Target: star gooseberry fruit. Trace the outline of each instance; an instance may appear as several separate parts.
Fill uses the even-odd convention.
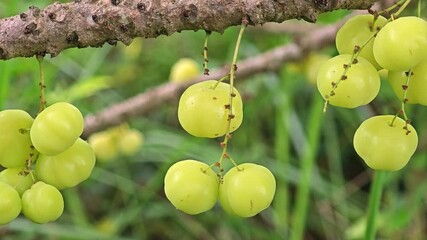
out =
[[[84,121],[81,113],[74,105],[64,102],[58,102],[46,108],[36,117],[30,130],[30,134],[31,140],[36,150],[45,155],[51,156],[56,155],[71,147],[81,134],[83,130]]]
[[[183,160],[178,162],[177,162],[170,167],[167,172],[164,179],[164,190],[167,198],[176,208],[188,214],[195,215],[207,211],[213,207],[217,200],[218,196],[219,180],[215,172],[206,164],[202,162],[194,160]]]
[[[322,64],[318,72],[317,79],[317,87],[323,98],[329,102],[329,104],[340,107],[353,108],[363,105],[365,105],[372,101],[378,94],[380,87],[380,77],[375,67],[368,61],[361,57],[357,57],[357,63],[353,63],[349,68],[345,76],[342,76],[344,70],[344,66],[349,64],[352,55],[347,54],[343,54],[334,57]]]
[[[425,91],[427,88],[427,61],[423,61],[417,65],[412,69],[412,73],[410,77],[408,87],[407,86],[406,99],[407,103],[412,104],[419,104],[427,106],[427,95]],[[404,91],[409,73],[410,72],[404,71],[388,71],[388,81],[392,87],[396,95],[399,99],[403,100],[404,96]]]
[[[189,58],[183,58],[179,60],[172,66],[170,76],[170,81],[175,82],[182,82],[190,80],[194,78],[200,74],[199,70],[198,65],[193,59]]]
[[[26,112],[22,110],[16,109],[10,109],[6,110],[0,111],[0,163],[4,168],[21,167],[25,165],[26,160],[29,156],[31,152],[31,142],[29,133],[27,132],[33,124],[33,118]]]
[[[379,64],[384,68],[393,71],[406,71],[418,64],[420,62],[427,59],[427,22],[420,18],[412,16],[407,17],[401,17],[385,25],[378,33],[374,41],[373,48],[374,57]]]
[[[194,84],[185,90],[179,101],[178,110],[178,118],[181,125],[189,134],[198,137],[214,138],[222,136],[226,133],[229,115],[230,86],[229,84],[213,80],[209,80]],[[241,124],[243,119],[242,100],[238,91],[234,88],[234,94],[232,106],[232,117],[230,127],[230,132],[235,131]]]
[[[219,189],[219,200],[224,210],[229,213],[237,215],[241,217],[252,217],[270,206],[274,196],[276,188],[276,182],[273,174],[266,167],[252,163],[243,163],[229,170],[224,176]]]
[[[36,223],[45,223],[57,220],[62,214],[64,209],[64,201],[62,195],[59,190],[51,185],[47,184],[43,182],[39,181],[32,185],[32,187],[24,192],[22,196],[22,212],[27,218]]]
[[[363,15],[358,15],[351,18],[341,27],[337,33],[336,38],[336,45],[337,49],[340,54],[353,54],[355,46],[361,46],[365,45],[363,49],[361,49],[360,56],[363,57],[371,63],[378,69],[381,69],[380,65],[377,62],[374,57],[372,48],[374,43],[373,39],[369,40],[376,32],[378,27],[382,27],[387,23],[387,19],[382,16],[378,16],[378,17],[374,22],[374,16],[370,14],[361,14]]]
[[[364,121],[355,132],[353,141],[354,147],[357,153],[365,162],[370,168],[377,170],[397,171],[404,167],[408,162],[416,150],[418,142],[418,136],[416,131],[411,125],[400,118],[392,115],[381,115],[372,117]]]
[[[7,223],[13,220],[18,216],[21,211],[22,206],[21,199],[17,191],[11,186],[6,183],[0,181],[0,213],[1,211],[0,220],[0,225],[6,224]]]

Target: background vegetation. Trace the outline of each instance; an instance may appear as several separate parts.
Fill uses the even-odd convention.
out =
[[[212,210],[196,216],[190,216],[176,210],[165,198],[163,190],[163,178],[168,167],[176,161],[191,158],[211,163],[219,159],[221,150],[218,139],[198,139],[187,134],[179,125],[176,114],[178,100],[169,102],[149,114],[132,119],[128,122],[131,127],[139,129],[145,135],[145,143],[137,155],[130,157],[121,156],[109,163],[97,163],[91,178],[75,188],[64,190],[65,213],[57,222],[41,225],[35,224],[22,217],[0,228],[0,239],[254,239],[287,239],[290,233],[302,225],[294,224],[306,216],[305,239],[362,239],[372,170],[368,169],[353,149],[352,142],[354,131],[364,119],[376,114],[395,114],[401,105],[384,78],[380,94],[370,105],[351,110],[331,107],[323,114],[323,102],[316,89],[298,63],[284,65],[280,70],[256,75],[246,79],[237,79],[237,87],[244,97],[244,121],[230,143],[230,152],[238,163],[256,162],[266,166],[274,173],[278,184],[275,200],[270,208],[253,218],[243,219],[229,216],[218,206]],[[203,32],[186,31],[172,36],[153,39],[136,39],[128,48],[119,42],[116,47],[107,45],[94,49],[68,49],[53,59],[46,57],[45,68],[48,103],[63,100],[73,102],[84,114],[95,113],[104,108],[168,81],[170,68],[181,57],[190,57],[199,62],[202,71]],[[379,219],[379,235],[384,239],[423,239],[427,232],[425,191],[426,187],[427,107],[409,106],[408,112],[420,137],[419,148],[407,166],[401,171],[388,174]],[[0,62],[0,109],[21,108],[35,115],[39,105],[38,66],[36,58],[21,58]],[[292,41],[292,35],[250,27],[244,36],[239,58],[248,58],[279,45]],[[222,34],[213,33],[210,39],[209,63],[210,69],[230,63],[238,28],[230,28]],[[0,18],[16,14],[28,8],[27,1],[1,1],[0,6]],[[346,10],[323,15],[319,24],[334,22],[342,18]],[[331,46],[316,53],[336,55],[335,47]],[[53,1],[38,0],[31,3],[41,8]],[[297,194],[301,189],[309,191],[311,195],[302,199]],[[304,209],[304,200],[309,208]]]

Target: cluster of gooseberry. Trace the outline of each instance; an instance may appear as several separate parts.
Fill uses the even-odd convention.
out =
[[[252,163],[245,163],[237,165],[227,152],[228,141],[231,137],[231,133],[239,128],[243,120],[243,108],[242,99],[237,89],[233,87],[235,67],[240,40],[246,26],[244,22],[238,38],[229,75],[219,80],[209,80],[193,84],[184,91],[180,98],[178,106],[178,120],[184,130],[195,137],[214,138],[225,136],[220,144],[223,150],[219,161],[209,166],[203,162],[191,159],[178,161],[169,168],[164,179],[164,189],[167,198],[176,208],[188,214],[197,214],[207,211],[215,206],[218,200],[222,207],[227,213],[243,217],[252,217],[270,206],[275,193],[276,183],[274,176],[266,167]],[[229,159],[235,166],[223,175],[224,170],[221,165],[223,159]],[[207,33],[204,50],[204,61],[205,75],[209,74],[207,67],[207,38],[210,34]],[[217,173],[212,169],[215,165],[219,169]],[[231,82],[229,83],[222,82],[227,79]]]
[[[405,110],[405,104],[410,103],[427,105],[427,96],[424,92],[427,80],[426,70],[427,64],[427,22],[421,18],[412,16],[402,17],[396,17],[404,9],[400,8],[388,21],[377,12],[372,11],[368,14],[355,16],[350,19],[341,27],[336,36],[336,45],[339,55],[327,61],[320,67],[317,77],[317,83],[318,89],[325,101],[325,111],[327,104],[341,107],[352,108],[368,104],[377,96],[380,88],[380,79],[378,71],[384,69],[388,71],[388,80],[401,102],[400,110],[394,115],[382,115],[369,118],[363,122],[355,132],[353,143],[356,151],[369,167],[378,170],[396,171],[404,167],[416,150],[418,142],[417,133],[407,116]]]
[[[29,219],[37,223],[44,223],[56,220],[62,215],[64,207],[63,198],[59,190],[75,186],[89,177],[95,164],[95,155],[90,145],[79,137],[83,131],[83,117],[80,111],[73,105],[65,102],[58,102],[44,109],[33,119],[26,111],[14,109],[0,111],[0,163],[5,169],[0,172],[0,224],[5,224],[16,218],[21,212]]]
[[[128,124],[121,124],[121,125],[102,131],[93,134],[88,138],[88,142],[92,148],[95,153],[96,157],[99,162],[109,162],[111,161],[121,154],[125,156],[132,156],[136,154],[140,149],[143,144],[144,140],[144,136],[138,129],[130,128]]]
[[[210,166],[205,163],[194,160],[182,160],[172,165],[167,172],[165,178],[165,192],[167,197],[176,208],[190,214],[197,214],[211,209],[216,203],[218,199],[226,212],[243,217],[250,217],[255,215],[268,207],[273,199],[276,185],[274,176],[268,169],[260,165],[252,163],[244,163],[233,167],[224,176],[218,175],[212,170],[212,166],[219,166],[219,162]],[[209,80],[191,85],[181,96],[178,107],[178,118],[181,125],[187,132],[196,137],[216,138],[226,135],[226,140],[241,124],[243,119],[242,100],[240,94],[234,87],[230,94],[230,84],[213,80]],[[230,96],[234,100],[229,104]],[[223,148],[226,143],[222,142]]]

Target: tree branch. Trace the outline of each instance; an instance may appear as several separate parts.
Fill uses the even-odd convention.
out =
[[[288,19],[299,18],[314,22],[319,13],[339,9],[365,9],[378,0],[249,0],[232,1],[220,0],[191,0],[187,1],[175,0],[75,0],[74,2],[61,4],[56,2],[43,9],[33,7],[21,14],[0,20],[0,59],[5,60],[18,57],[29,57],[40,54],[50,54],[53,58],[66,48],[100,47],[105,43],[115,44],[118,40],[127,45],[136,37],[154,38],[160,35],[168,35],[185,30],[202,30],[222,32],[228,27],[241,24],[242,19],[247,19],[251,25],[257,25],[269,22],[282,22]]]
[[[212,79],[219,79],[228,74],[229,66],[224,66],[223,68],[211,71],[209,76],[202,75],[192,81],[181,83],[166,83],[135,96],[124,101],[113,105],[93,115],[89,115],[85,117],[85,128],[83,136],[86,137],[93,133],[124,122],[131,118],[145,114],[157,108],[165,102],[176,99],[188,86],[197,82]],[[344,20],[336,24],[315,29],[304,35],[298,41],[276,48],[254,57],[239,61],[236,77],[242,79],[257,73],[275,70],[280,68],[284,62],[294,61],[302,58],[310,51],[320,49],[333,43],[335,39],[335,35],[339,28],[344,22]]]

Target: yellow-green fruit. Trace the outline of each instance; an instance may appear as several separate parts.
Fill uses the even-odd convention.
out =
[[[112,160],[116,157],[118,152],[117,145],[115,140],[114,134],[109,131],[105,131],[101,132],[95,133],[88,138],[88,142],[91,146],[96,156],[96,159],[101,162],[108,162]]]
[[[218,199],[221,206],[224,211],[228,214],[232,215],[236,215],[236,214],[232,209],[230,206],[227,196],[225,192],[225,190],[224,185],[222,180],[219,185]]]
[[[370,168],[377,170],[396,171],[401,169],[406,165],[417,148],[418,142],[418,136],[416,131],[412,125],[408,124],[402,119],[393,115],[382,115],[369,118],[362,123],[356,131],[353,140],[354,147],[359,156],[361,157]],[[405,126],[408,130],[404,129]]]
[[[54,221],[59,218],[62,214],[64,209],[64,201],[62,195],[59,190],[51,185],[47,184],[43,182],[39,181],[33,185],[30,189],[26,190],[22,196],[22,211],[25,216],[32,221],[40,224],[49,222]]]
[[[330,55],[323,54],[313,53],[308,55],[306,59],[304,60],[303,65],[304,72],[307,78],[311,84],[315,85],[317,80],[317,75],[321,65],[332,57],[328,56]]]
[[[231,209],[236,215],[243,217],[252,217],[270,206],[271,203],[275,194],[276,186],[276,182],[274,176],[268,169],[263,166],[252,163],[245,163],[232,168],[224,175],[221,195],[222,201],[220,200],[226,211]]]
[[[96,159],[95,155],[90,145],[85,141],[79,138],[71,147],[57,155],[53,156],[48,156],[41,154],[38,158],[35,169],[36,174],[38,179],[59,189],[62,189],[75,186],[88,178],[92,172]]]
[[[185,90],[179,101],[178,112],[178,118],[181,125],[189,134],[198,137],[202,137],[213,138],[222,136],[226,133],[229,115],[230,88],[229,84],[216,81],[217,80],[209,80],[194,84]],[[237,89],[233,88],[234,97],[233,97],[231,122],[230,127],[230,132],[235,131],[241,125],[243,118],[242,99]]]
[[[178,209],[188,214],[198,214],[213,208],[218,198],[218,189],[219,179],[213,170],[206,164],[202,162],[194,160],[183,160],[178,162],[177,162],[170,167],[167,172],[164,181],[164,188],[166,196],[171,203]]]
[[[141,132],[135,129],[130,129],[125,131],[124,131],[121,136],[117,139],[118,148],[121,153],[128,156],[131,156],[137,153],[140,149],[142,145],[144,140],[143,136]]]
[[[407,103],[414,104],[419,104],[427,106],[427,92],[426,94],[427,86],[427,61],[423,61],[417,65],[412,69],[412,73],[410,77],[409,82],[406,93],[406,97]],[[396,95],[399,99],[403,100],[404,94],[404,86],[406,86],[409,72],[407,71],[389,71],[388,76],[388,80],[392,87]]]
[[[380,15],[374,23],[374,16],[370,14],[365,14],[363,15],[358,15],[351,18],[341,27],[337,33],[336,38],[336,45],[337,49],[340,54],[353,54],[355,46],[361,47],[365,45],[361,51],[360,56],[367,60],[379,70],[382,67],[376,61],[373,53],[373,49],[374,39],[372,39],[368,42],[367,42],[377,31],[377,27],[383,27],[387,23],[387,19],[381,16]]]
[[[353,108],[363,105],[365,105],[372,101],[377,95],[380,89],[381,82],[377,71],[373,65],[368,61],[361,57],[359,57],[357,63],[350,66],[343,80],[344,66],[349,64],[351,60],[351,55],[347,54],[343,54],[334,57],[323,63],[318,71],[317,80],[317,87],[323,98],[329,102],[329,104],[340,107]]]
[[[34,121],[30,131],[31,140],[36,150],[45,155],[52,156],[56,155],[71,147],[83,132],[84,119],[81,113],[76,107],[69,103],[63,102],[58,102],[48,107],[38,114]]]
[[[13,220],[18,216],[21,211],[21,199],[18,193],[14,188],[7,184],[0,181],[0,225],[6,224],[7,223]]]
[[[6,110],[0,111],[0,165],[7,168],[12,167],[20,167],[24,166],[26,161],[29,157],[31,152],[31,141],[29,132],[28,132],[33,123],[33,118],[26,112],[22,110],[15,109]]]
[[[392,71],[407,71],[422,61],[427,60],[427,22],[420,18],[412,16],[407,17],[401,17],[385,25],[378,33],[374,41],[373,48],[373,52],[376,60],[382,67]]]
[[[170,76],[170,81],[175,82],[180,82],[190,80],[200,75],[200,71],[197,63],[193,60],[189,58],[183,58],[179,60],[172,66]]]
[[[23,167],[18,167],[16,168],[9,168],[5,169],[0,172],[0,182],[3,182],[8,184],[16,189],[20,196],[21,195],[22,195],[24,191],[30,188],[33,183],[33,180],[31,175],[30,174],[24,175],[22,171],[23,171]]]

